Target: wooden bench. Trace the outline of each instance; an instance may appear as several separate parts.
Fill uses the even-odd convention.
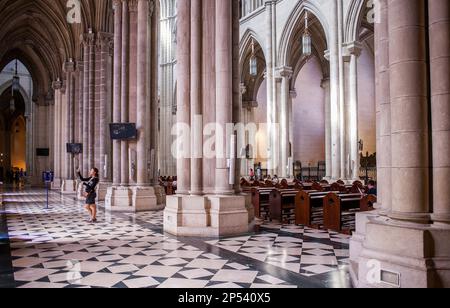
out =
[[[354,230],[354,216],[356,212],[362,211],[361,206],[364,195],[360,194],[342,194],[330,193],[324,198],[323,205],[324,229],[340,232],[344,231],[347,232]]]
[[[278,221],[284,223],[289,223],[293,218],[291,220],[290,216],[292,216],[295,209],[295,197],[299,191],[295,189],[286,189],[278,190],[280,189],[275,189],[270,192],[269,201],[269,216],[271,221]]]
[[[258,187],[253,187],[251,190],[251,198],[255,213],[255,217],[262,218],[267,218],[268,214],[269,201],[270,193],[274,188]],[[262,212],[266,213],[265,217],[261,217]]]
[[[296,225],[301,225],[313,227],[318,228],[323,224],[323,199],[327,196],[329,192],[306,191],[305,190],[297,192],[295,199],[295,221]]]

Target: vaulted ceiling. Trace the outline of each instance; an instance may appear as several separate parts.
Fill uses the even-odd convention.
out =
[[[67,5],[68,0],[0,0],[0,72],[11,60],[18,59],[25,64],[33,77],[35,93],[32,98],[36,100],[46,95],[51,86],[51,82],[63,76],[63,63],[71,58],[77,60],[81,58],[81,46],[80,35],[90,29],[96,32],[109,32],[111,26],[112,12],[111,0],[80,0],[82,15],[82,24],[68,24],[67,19],[68,10]]]

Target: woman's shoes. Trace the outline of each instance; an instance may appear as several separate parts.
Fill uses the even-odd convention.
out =
[[[97,223],[98,222],[97,219],[91,219],[87,222],[92,223]]]

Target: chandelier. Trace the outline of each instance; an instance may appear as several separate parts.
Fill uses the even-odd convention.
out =
[[[18,62],[16,59],[15,66],[15,73],[12,79],[12,90],[10,104],[10,112],[13,113],[15,112],[15,106],[14,93],[15,91],[19,91],[20,87],[20,79],[18,75]]]
[[[258,65],[257,59],[255,53],[255,47],[254,40],[252,40],[252,46],[251,44],[252,50],[252,54],[250,60],[250,74],[252,77],[256,77],[258,73],[258,69],[257,65]]]
[[[305,16],[305,30],[303,34],[302,41],[302,52],[304,57],[310,57],[312,53],[312,40],[311,36],[309,32],[308,26],[308,11],[306,11]]]

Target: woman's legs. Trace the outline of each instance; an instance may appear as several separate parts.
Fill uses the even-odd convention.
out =
[[[90,205],[85,205],[85,209],[87,210],[89,214],[91,219],[93,218],[93,213]]]
[[[96,221],[97,219],[97,208],[95,204],[92,204],[88,207],[90,207],[90,211],[92,214],[92,220]]]

